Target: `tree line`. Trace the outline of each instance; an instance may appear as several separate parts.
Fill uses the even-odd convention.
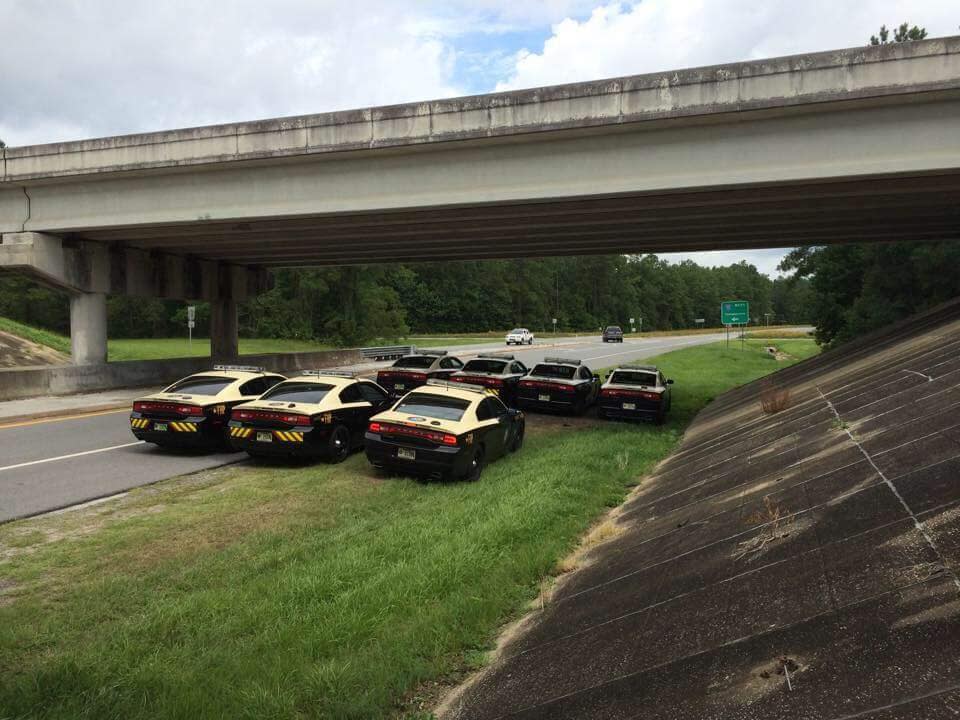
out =
[[[242,336],[317,340],[346,346],[416,334],[501,331],[520,325],[541,333],[552,330],[555,317],[558,331],[593,331],[608,324],[630,327],[630,318],[647,331],[695,327],[700,318],[708,328],[719,326],[719,304],[724,300],[749,300],[755,322],[806,323],[811,317],[810,280],[772,280],[747,262],[712,269],[690,262],[670,263],[654,255],[632,256],[606,255],[598,256],[408,264],[307,269],[282,269],[273,272],[273,288],[240,307],[240,327]],[[110,337],[160,337],[186,334],[186,302],[115,296],[108,300]],[[12,274],[0,279],[0,315],[64,333],[69,329],[68,299],[64,295]],[[197,302],[197,335],[206,334],[210,308]]]

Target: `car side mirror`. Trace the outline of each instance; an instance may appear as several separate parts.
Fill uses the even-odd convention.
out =
[[[671,385],[674,384],[674,380],[672,379],[667,379],[666,382],[667,385]]]
[[[593,373],[593,379],[597,380],[601,380],[600,375],[595,373],[594,375]]]

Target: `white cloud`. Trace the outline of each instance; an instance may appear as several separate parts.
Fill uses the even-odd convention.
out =
[[[955,0],[862,0],[856,4],[822,0],[649,0],[601,5],[594,0],[423,0],[409,4],[386,0],[232,0],[223,4],[190,0],[6,0],[3,4],[4,41],[0,44],[0,138],[17,145],[448,97],[472,89],[504,89],[668,69],[859,44],[883,22],[893,24],[905,19],[927,26],[932,34],[954,33],[958,22]],[[533,45],[522,53],[516,44],[522,42]]]
[[[552,27],[552,34],[540,49],[518,51],[511,75],[497,84],[498,91],[512,89],[646,73],[867,44],[882,23],[891,26],[907,20],[926,27],[932,36],[954,34],[960,21],[956,3],[951,0],[864,0],[854,3],[825,0],[755,0],[645,0],[639,3],[613,3],[597,7],[586,20],[566,18]]]
[[[179,0],[149,3],[130,0],[44,3],[16,0],[4,6],[4,42],[0,44],[0,65],[8,70],[0,76],[0,136],[12,145],[352,108],[459,94],[451,80],[455,52],[448,42],[419,25],[414,14],[391,2],[342,3],[287,0],[234,2],[227,5]]]

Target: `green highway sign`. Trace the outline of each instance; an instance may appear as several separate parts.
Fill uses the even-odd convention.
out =
[[[721,303],[721,324],[726,325],[746,325],[749,321],[749,303],[746,301],[726,301]]]

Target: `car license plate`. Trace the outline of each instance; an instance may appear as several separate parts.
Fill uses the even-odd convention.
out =
[[[635,410],[636,408],[636,404],[634,403],[625,403],[627,402],[623,403],[623,409],[626,410]]]
[[[411,449],[403,448],[397,448],[397,457],[403,459],[412,460],[416,459],[416,451]]]
[[[257,442],[272,442],[273,438],[272,432],[257,432],[256,437]]]
[[[168,429],[168,425],[165,423],[154,423],[153,427],[154,431],[162,432],[166,432]]]
[[[395,389],[400,390],[404,390],[405,388],[405,384],[401,383],[396,383],[395,385]]]
[[[552,397],[548,394],[540,394],[539,397],[539,401],[544,402],[549,402],[551,398]]]

